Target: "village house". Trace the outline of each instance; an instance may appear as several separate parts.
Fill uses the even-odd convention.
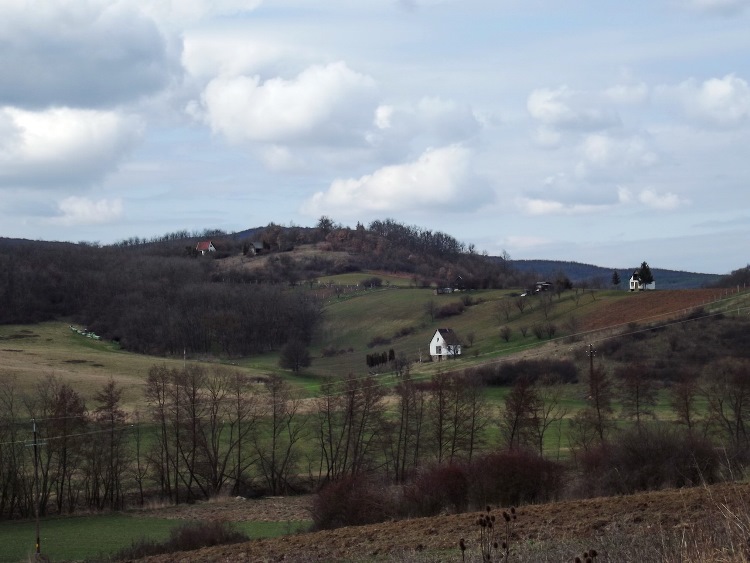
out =
[[[636,269],[631,276],[629,283],[629,287],[630,291],[636,291],[651,290],[655,289],[655,280],[647,284],[643,282],[641,278],[640,271]]]
[[[434,334],[429,346],[429,352],[433,361],[440,361],[446,359],[453,358],[461,355],[461,343],[454,331],[449,328],[438,328]]]
[[[201,241],[196,246],[196,251],[203,255],[210,252],[214,252],[217,250],[212,243],[212,241]]]

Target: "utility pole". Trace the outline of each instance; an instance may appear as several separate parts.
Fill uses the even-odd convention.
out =
[[[589,400],[594,396],[595,389],[594,388],[594,366],[593,359],[596,354],[596,350],[593,349],[593,344],[589,344],[587,355],[589,356],[590,364],[589,390]]]
[[[34,460],[34,474],[35,496],[35,525],[36,537],[35,546],[36,560],[41,560],[40,541],[39,505],[39,491],[38,468],[38,451],[37,432],[35,418],[32,421],[33,440]]]

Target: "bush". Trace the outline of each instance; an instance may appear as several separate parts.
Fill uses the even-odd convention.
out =
[[[452,316],[456,316],[462,314],[465,307],[463,303],[459,301],[459,302],[450,303],[443,306],[438,309],[435,314],[435,318],[444,318]]]
[[[391,339],[388,338],[381,335],[375,335],[367,344],[367,348],[373,348],[377,346],[383,345],[387,345],[391,343]]]
[[[388,496],[383,494],[383,487],[375,484],[364,478],[347,477],[338,481],[327,484],[317,494],[313,502],[312,511],[313,526],[315,530],[330,529],[346,526],[376,523],[387,520],[394,512],[394,507]]]
[[[171,530],[169,538],[165,541],[160,543],[150,539],[142,539],[114,555],[113,560],[139,559],[144,557],[181,551],[189,551],[212,546],[244,542],[250,539],[243,533],[232,528],[230,524],[224,521],[196,521],[183,524]]]
[[[486,455],[472,462],[469,471],[469,499],[473,506],[484,506],[488,504],[515,505],[536,502],[543,502],[555,499],[562,489],[563,483],[564,467],[560,464],[546,459],[534,453],[522,450],[507,450]]]
[[[636,427],[622,432],[614,442],[598,446],[587,452],[582,453],[580,459],[583,471],[584,487],[592,494],[627,494],[640,491],[689,486],[718,481],[720,477],[721,461],[717,451],[708,440],[683,430],[656,424],[658,425]]]
[[[435,515],[446,509],[456,512],[465,511],[468,507],[468,498],[469,484],[465,468],[454,464],[438,466],[421,471],[413,482],[404,488],[401,509],[403,514],[410,517],[423,517]]]

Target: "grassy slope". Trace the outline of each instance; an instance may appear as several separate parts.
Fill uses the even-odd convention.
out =
[[[40,541],[43,554],[55,561],[80,560],[110,555],[144,538],[162,542],[168,537],[170,531],[182,522],[174,519],[136,517],[126,514],[106,514],[43,519],[40,524]],[[18,522],[3,522],[0,526],[0,563],[23,561],[34,553],[35,523],[31,521]],[[234,526],[251,538],[273,538],[309,527],[309,522],[236,522]]]

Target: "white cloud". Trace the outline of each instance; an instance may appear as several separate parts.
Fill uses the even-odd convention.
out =
[[[653,166],[658,162],[659,158],[655,151],[650,149],[646,140],[640,136],[636,135],[626,137],[614,136],[602,133],[594,133],[586,136],[580,148],[582,159],[576,166],[576,175],[580,178],[609,178],[617,176],[630,175],[636,171]]]
[[[373,122],[375,129],[369,133],[367,139],[372,146],[380,148],[392,158],[407,153],[415,153],[431,146],[442,146],[469,141],[483,129],[483,125],[469,106],[438,97],[423,97],[413,104],[381,105],[376,110]]]
[[[737,126],[748,121],[750,117],[750,86],[747,81],[732,74],[719,78],[711,78],[699,84],[693,78],[681,83],[675,88],[663,87],[659,90],[668,97],[676,97],[682,105],[689,116],[703,122],[719,126]]]
[[[599,205],[578,203],[574,204],[570,204],[559,201],[548,199],[520,197],[516,199],[516,206],[525,214],[534,216],[545,215],[571,215],[588,214],[596,211],[600,211],[605,206]]]
[[[0,128],[8,137],[0,147],[0,185],[32,187],[41,186],[52,186],[73,183],[89,183],[98,179],[111,170],[132,147],[142,133],[142,123],[138,118],[123,116],[113,112],[59,108],[33,112],[6,107],[0,109]]]
[[[616,112],[599,104],[595,95],[575,91],[563,86],[556,89],[541,88],[532,91],[527,100],[527,110],[532,117],[546,126],[564,129],[585,130],[603,129],[620,124],[619,117]]]
[[[445,211],[475,209],[487,201],[489,194],[482,189],[471,173],[471,152],[458,144],[447,147],[427,150],[415,161],[403,164],[383,167],[372,174],[353,179],[335,180],[326,192],[318,192],[306,203],[304,211],[313,216],[323,213],[341,213],[354,217],[359,212],[385,212],[412,209],[417,211],[422,208],[437,209]]]
[[[216,76],[229,77],[237,77],[245,75],[263,74],[263,70],[272,68],[290,52],[284,44],[251,36],[246,33],[221,31],[194,31],[185,36],[182,57],[182,65],[191,76],[208,81]]]
[[[118,199],[110,200],[103,199],[94,201],[87,198],[71,196],[66,198],[59,202],[58,207],[61,215],[51,220],[52,222],[68,226],[91,224],[100,224],[107,223],[119,218],[122,214],[123,210],[122,200]]]
[[[636,84],[623,84],[610,87],[604,90],[604,95],[614,103],[623,104],[635,104],[643,102],[648,98],[649,92],[649,88],[644,82]]]
[[[376,86],[373,78],[351,71],[343,61],[322,66],[318,65],[310,67],[291,80],[276,77],[262,82],[259,76],[219,77],[210,82],[204,91],[202,99],[205,116],[213,131],[223,135],[232,142],[253,141],[278,143],[311,141],[333,144],[364,138],[364,130],[371,125],[375,107],[374,98]]]
[[[663,194],[659,194],[653,190],[649,189],[645,189],[639,193],[638,199],[641,203],[648,207],[661,210],[673,210],[689,202],[681,200],[676,194],[670,192]]]

